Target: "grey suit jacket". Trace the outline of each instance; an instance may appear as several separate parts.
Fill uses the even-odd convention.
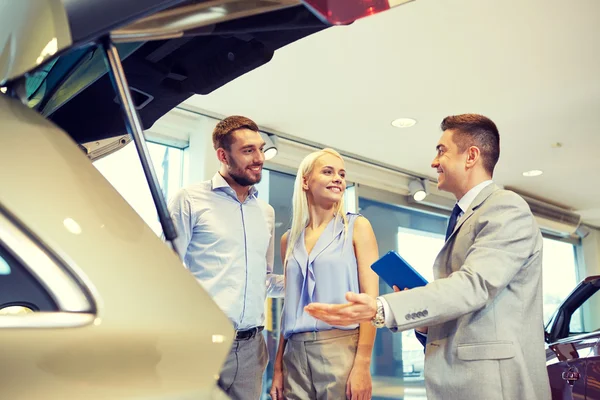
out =
[[[437,257],[434,266],[434,281],[423,287],[384,296],[390,307],[397,331],[423,326],[429,326],[425,358],[425,379],[428,399],[463,400],[467,399],[504,400],[517,400],[550,399],[550,390],[546,369],[542,306],[542,236],[527,203],[515,193],[500,189],[493,183],[482,190],[460,220]]]

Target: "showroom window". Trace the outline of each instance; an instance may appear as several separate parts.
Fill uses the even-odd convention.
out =
[[[394,249],[428,280],[433,280],[432,266],[436,256],[443,246],[447,217],[389,204],[384,200],[361,197],[359,199],[360,213],[369,219],[376,235],[380,256]],[[413,330],[393,334],[389,329],[378,329],[372,359],[373,398],[399,398],[410,399],[425,398],[424,378],[424,354],[422,346],[415,337]],[[392,293],[392,289],[380,279],[380,294]]]
[[[162,231],[148,185],[135,147],[133,143],[129,143],[123,148],[105,157],[94,162],[94,165],[158,236]],[[167,201],[184,185],[183,167],[184,163],[183,149],[156,143],[147,142],[147,146],[156,174],[159,183]]]
[[[599,331],[600,329],[600,319],[597,312],[597,305],[600,304],[600,290],[597,291],[589,298],[572,314],[569,326],[569,335],[573,335],[584,334]]]
[[[543,307],[544,325],[548,322],[560,304],[570,293],[575,287],[578,282],[577,271],[576,246],[568,242],[544,237],[543,242]],[[581,324],[580,318],[578,323]],[[577,328],[574,324],[573,328]]]

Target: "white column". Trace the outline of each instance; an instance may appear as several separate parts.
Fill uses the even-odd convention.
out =
[[[358,213],[358,197],[357,184],[353,183],[348,183],[344,196],[344,200],[345,212]]]
[[[583,256],[583,263],[580,263],[580,278],[583,279],[588,276],[595,275],[600,275],[600,229],[588,227],[589,231],[589,234],[581,240],[582,245],[581,251],[578,255]]]
[[[579,259],[580,276],[580,280],[593,275],[600,275],[600,229],[589,228],[589,234],[582,239],[581,252],[578,254],[583,256],[583,264]],[[585,330],[596,330],[600,325],[600,313],[597,312],[600,308],[600,296],[596,294],[586,302],[582,308],[584,327]]]
[[[213,147],[212,138],[212,133],[218,121],[214,119],[203,116],[198,116],[193,129],[190,133],[189,144],[186,154],[185,166],[187,175],[185,184],[192,184],[204,181],[210,179],[218,170],[220,165]]]

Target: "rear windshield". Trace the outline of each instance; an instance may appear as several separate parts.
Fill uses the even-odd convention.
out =
[[[39,69],[27,76],[25,84],[27,103],[29,107],[36,110],[45,117],[50,115],[74,97],[81,91],[93,83],[107,72],[103,51],[95,46],[88,46],[83,48],[74,49],[52,60]],[[122,60],[124,59],[136,50],[143,43],[123,43],[116,45]]]

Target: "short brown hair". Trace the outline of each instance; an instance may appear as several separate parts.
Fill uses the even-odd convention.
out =
[[[256,123],[250,119],[242,116],[235,116],[230,116],[222,120],[218,123],[213,131],[212,137],[214,149],[222,148],[229,151],[233,142],[233,138],[231,134],[235,131],[241,129],[248,129],[259,133],[259,129]]]
[[[453,140],[461,153],[467,150],[468,147],[473,146],[478,147],[482,155],[484,168],[491,176],[500,157],[500,141],[498,129],[492,120],[484,116],[476,114],[463,114],[459,115],[449,116],[443,119],[441,126],[442,131],[450,130],[454,130]]]

